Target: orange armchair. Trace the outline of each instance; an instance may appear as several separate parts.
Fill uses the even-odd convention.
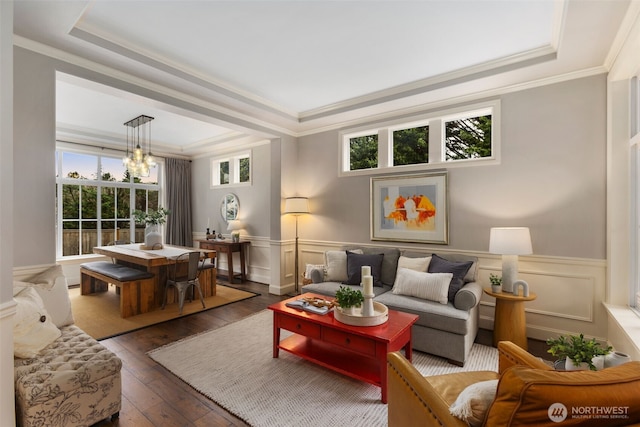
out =
[[[607,426],[640,426],[640,362],[633,362],[599,371],[581,371],[565,372],[557,371],[511,342],[498,343],[499,357],[499,372],[484,371],[466,372],[423,377],[400,352],[388,353],[388,423],[389,427],[402,426],[453,426],[468,427],[468,423],[450,414],[449,409],[460,393],[468,386],[477,382],[495,379],[499,380],[495,397],[480,424],[484,426],[558,426],[585,425],[602,426],[604,421]],[[553,404],[556,409],[554,416],[566,418],[559,424],[550,419],[549,409]]]

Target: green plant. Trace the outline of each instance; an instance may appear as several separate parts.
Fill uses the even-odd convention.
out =
[[[359,290],[355,290],[349,287],[340,286],[335,296],[337,302],[339,306],[343,308],[356,307],[360,305],[364,300],[363,293]]]
[[[139,210],[135,210],[131,213],[136,223],[140,224],[153,225],[163,224],[166,222],[166,218],[170,211],[161,207],[157,211],[151,210],[146,212]]]
[[[495,285],[500,286],[502,283],[502,278],[494,274],[490,273],[489,278],[491,285]]]
[[[597,370],[592,361],[594,357],[608,354],[613,348],[609,346],[604,348],[593,338],[590,340],[585,339],[583,334],[577,335],[561,336],[555,339],[548,339],[546,343],[550,346],[548,353],[560,359],[567,358],[573,359],[574,364],[587,363],[590,370]]]

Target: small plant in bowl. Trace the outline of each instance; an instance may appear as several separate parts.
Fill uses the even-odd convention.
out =
[[[580,364],[586,364],[590,370],[596,370],[593,359],[599,356],[603,356],[609,353],[613,348],[609,346],[604,348],[593,338],[590,340],[585,339],[583,334],[577,335],[561,336],[555,339],[548,339],[546,343],[550,346],[548,353],[560,359],[565,359],[565,370],[572,370],[580,369]]]
[[[490,284],[491,282],[491,287],[493,292],[500,292],[501,290],[502,282],[502,278],[496,275],[491,273],[489,276]]]
[[[356,307],[360,306],[364,300],[363,293],[359,290],[355,290],[349,287],[340,286],[335,296],[337,304],[342,308],[349,311]]]

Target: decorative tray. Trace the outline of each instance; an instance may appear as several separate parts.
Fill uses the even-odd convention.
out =
[[[334,310],[334,315],[335,319],[342,323],[354,326],[376,326],[384,323],[388,321],[388,308],[383,304],[373,301],[374,315],[370,316],[362,316],[362,309],[359,307],[353,309],[353,313],[351,314],[346,313],[341,307],[336,306]]]

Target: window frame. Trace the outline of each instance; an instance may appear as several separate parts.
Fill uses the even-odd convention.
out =
[[[132,178],[130,182],[116,181],[104,181],[99,178],[103,158],[122,159],[122,153],[116,152],[110,154],[107,150],[99,149],[68,147],[66,143],[57,143],[55,150],[56,172],[63,173],[63,153],[68,153],[93,156],[97,157],[97,163],[96,178],[79,179],[56,176],[56,259],[65,260],[91,257],[94,254],[83,254],[81,244],[77,255],[63,255],[63,234],[64,230],[63,223],[70,220],[63,218],[63,199],[62,194],[64,185],[95,186],[97,195],[96,206],[96,218],[87,221],[96,221],[97,245],[105,245],[109,242],[102,242],[102,222],[107,221],[115,222],[128,221],[131,236],[135,236],[135,222],[131,214],[135,207],[136,190],[145,190],[148,198],[148,191],[158,191],[158,202],[160,206],[164,205],[164,159],[157,158],[158,178],[158,184],[144,183],[135,183]],[[102,199],[101,195],[104,188],[129,188],[129,218],[120,220],[116,218],[102,218]],[[79,218],[75,220],[81,223],[86,220]]]
[[[639,259],[640,255],[640,85],[638,81],[640,74],[638,74],[630,79],[630,100],[629,104],[630,110],[629,134],[630,180],[630,210],[631,226],[630,257],[629,261],[630,269],[629,300],[629,306],[634,309],[640,316],[640,263]]]
[[[341,177],[399,172],[409,172],[448,168],[500,164],[500,148],[501,144],[500,125],[500,111],[501,101],[497,99],[482,102],[443,109],[420,114],[361,127],[346,129],[340,132],[338,140],[339,148],[338,176]],[[452,160],[446,161],[445,156],[445,120],[482,116],[490,113],[492,117],[492,155],[487,157],[468,159]],[[393,131],[411,128],[421,126],[429,126],[429,163],[393,166]],[[378,133],[378,168],[350,170],[350,139],[355,137]]]
[[[224,156],[214,157],[210,159],[210,188],[226,188],[244,186],[251,186],[253,178],[253,167],[252,150],[248,150],[231,154]],[[249,181],[240,182],[240,160],[249,158]],[[229,183],[224,184],[220,183],[220,168],[221,164],[228,161],[229,163]]]

